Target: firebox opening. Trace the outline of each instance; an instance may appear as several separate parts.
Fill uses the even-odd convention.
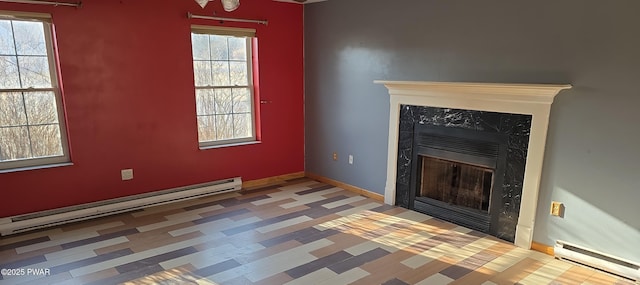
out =
[[[489,212],[490,206],[491,191],[493,184],[494,169],[443,159],[419,155],[421,167],[420,174],[420,184],[417,190],[416,198],[423,197],[433,199],[453,205],[482,211]]]
[[[440,126],[414,124],[414,136],[412,148],[411,173],[408,208],[482,232],[497,235],[501,210],[507,151],[508,137],[504,134]]]

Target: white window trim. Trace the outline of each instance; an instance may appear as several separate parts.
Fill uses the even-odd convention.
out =
[[[0,92],[17,92],[48,91],[53,92],[56,99],[56,107],[62,148],[63,154],[59,156],[42,157],[16,160],[4,161],[0,161],[0,173],[45,168],[49,166],[69,165],[71,161],[70,158],[64,108],[58,74],[57,64],[53,42],[53,31],[51,21],[51,16],[47,14],[37,13],[22,12],[0,11],[0,19],[6,20],[27,21],[35,21],[43,23],[45,40],[49,65],[49,71],[51,78],[52,88],[46,88],[7,89],[0,89]]]
[[[247,55],[247,76],[248,84],[244,86],[194,86],[195,90],[202,89],[219,89],[242,88],[248,88],[250,93],[251,101],[250,107],[251,121],[251,137],[209,141],[198,141],[200,150],[212,149],[224,147],[247,145],[259,142],[256,135],[255,88],[253,73],[253,61],[254,57],[253,44],[253,38],[255,38],[256,31],[252,29],[225,27],[211,26],[191,25],[191,33],[228,36],[235,36],[245,38]]]

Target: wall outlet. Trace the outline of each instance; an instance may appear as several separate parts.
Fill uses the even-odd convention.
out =
[[[121,178],[123,181],[128,180],[132,180],[133,178],[133,169],[122,169],[121,172]]]
[[[553,216],[563,217],[563,209],[564,207],[562,203],[554,201],[552,201],[550,214]]]
[[[353,155],[349,155],[348,159],[348,163],[352,165],[353,163],[353,158],[354,160]]]
[[[333,153],[332,157],[334,161],[337,161],[338,160],[338,156],[337,152],[333,152]]]

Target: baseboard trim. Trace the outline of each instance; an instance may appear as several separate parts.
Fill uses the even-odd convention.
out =
[[[298,172],[281,175],[248,181],[243,181],[242,186],[243,190],[247,190],[249,191],[252,190],[247,188],[250,188],[264,186],[279,184],[283,183],[287,180],[295,179],[305,177],[305,173],[303,170],[302,172]]]
[[[347,190],[373,199],[382,202],[384,201],[384,196],[359,187],[348,184],[335,180],[319,175],[307,172],[306,171],[305,176],[309,178]]]
[[[531,245],[531,250],[533,250],[544,253],[551,256],[554,256],[554,248],[551,246],[533,241]]]

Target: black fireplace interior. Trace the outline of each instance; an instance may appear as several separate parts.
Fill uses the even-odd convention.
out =
[[[455,215],[462,216],[467,222],[454,222],[480,231],[484,231],[507,241],[513,241],[517,224],[531,123],[531,115],[513,114],[407,105],[402,105],[400,111],[396,190],[396,204],[403,207],[414,209],[428,204],[431,208],[438,207],[444,210],[457,209]],[[420,140],[415,129],[422,127],[430,128],[435,125],[445,132],[440,134],[446,138],[440,141],[441,146],[416,146],[413,140]],[[473,131],[474,139],[460,138],[460,131]],[[442,196],[445,190],[450,192],[449,196]],[[442,145],[459,150],[443,149]],[[504,163],[499,162],[504,155]]]
[[[427,198],[444,202],[454,206],[464,207],[489,212],[489,204],[493,182],[493,174],[496,169],[482,167],[459,162],[419,155],[418,160],[418,174],[419,179],[416,191],[416,199]]]
[[[409,199],[409,208],[482,232],[497,235],[500,201],[499,195],[491,195],[494,185],[502,185],[505,170],[508,136],[503,134],[480,132],[475,130],[461,129],[427,125],[417,123],[414,127],[413,154],[412,176]]]

